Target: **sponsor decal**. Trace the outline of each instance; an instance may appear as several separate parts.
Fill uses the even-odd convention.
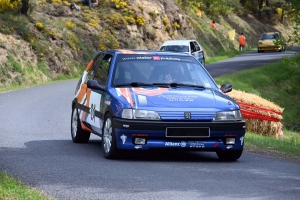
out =
[[[214,146],[215,149],[218,145],[219,147],[219,142],[217,141]]]
[[[146,60],[149,59],[149,60],[153,58],[152,57],[148,57],[144,56],[142,57],[136,57],[136,59]]]
[[[186,142],[184,141],[181,142],[181,147],[186,147]]]
[[[161,57],[161,60],[167,60],[178,61],[182,60],[180,58],[172,57]]]
[[[158,56],[153,56],[153,60],[160,60],[160,57]]]
[[[105,97],[105,102],[104,103],[108,105],[110,105],[112,100],[113,99],[109,96],[111,95],[106,94]]]
[[[142,145],[134,145],[136,146],[133,148],[138,149],[142,148]]]
[[[181,143],[177,142],[165,142],[165,146],[178,147],[182,146],[180,147],[186,147],[186,142],[184,141],[180,142]]]
[[[192,60],[190,59],[185,58],[173,57],[168,57],[160,56],[160,60],[176,61],[187,62],[192,62]]]
[[[190,148],[205,148],[205,142],[197,141],[189,141],[190,145]]]
[[[185,119],[191,119],[191,112],[184,112],[184,115]]]
[[[233,145],[229,145],[225,148],[229,149],[233,148]]]
[[[149,135],[147,134],[132,134],[132,137],[147,137]]]
[[[197,100],[198,96],[192,95],[159,95],[158,97],[166,98],[167,100],[172,101],[187,102],[193,102],[196,98]]]
[[[121,139],[123,144],[125,144],[126,140],[127,140],[127,136],[123,134],[124,135],[120,136]]]
[[[95,121],[95,109],[96,105],[95,104],[91,104],[91,107],[89,111],[91,116],[91,120]]]
[[[238,135],[236,134],[226,134],[223,136],[228,137],[236,137]]]
[[[123,124],[124,129],[125,128],[129,128],[129,125]]]
[[[117,112],[115,113],[117,117],[118,116],[119,116],[121,110],[120,106],[116,104],[116,106]]]
[[[240,136],[241,145],[243,145],[244,139],[243,135],[241,138]]]

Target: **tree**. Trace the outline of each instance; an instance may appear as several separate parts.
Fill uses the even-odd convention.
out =
[[[27,15],[27,13],[29,9],[29,0],[22,0],[22,5],[20,10],[21,14]]]
[[[298,0],[290,0],[290,4],[293,10],[293,20],[295,24],[293,33],[289,36],[289,40],[287,41],[294,43],[292,44],[300,45],[300,1]]]

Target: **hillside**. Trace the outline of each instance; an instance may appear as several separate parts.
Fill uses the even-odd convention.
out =
[[[259,37],[264,31],[280,31],[286,39],[292,30],[290,26],[277,23],[272,24],[271,21],[259,21],[252,15],[237,16],[232,14],[228,16],[210,19],[205,14],[201,17],[197,17],[195,8],[184,12],[173,0],[132,0],[126,2],[103,0],[99,1],[99,5],[90,10],[88,6],[82,5],[80,0],[71,1],[81,7],[82,11],[73,10],[69,9],[70,2],[58,0],[41,0],[31,4],[27,17],[15,11],[0,12],[0,89],[8,86],[40,83],[64,77],[73,77],[78,75],[97,51],[107,49],[117,48],[140,49],[158,49],[162,42],[173,39],[197,39],[203,47],[208,58],[230,51],[238,50],[237,33],[233,41],[228,38],[228,31],[235,29],[236,33],[244,32],[247,38],[247,48],[255,48]],[[209,24],[213,20],[217,21],[218,30],[211,29]]]

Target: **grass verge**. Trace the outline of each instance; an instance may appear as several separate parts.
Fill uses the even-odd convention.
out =
[[[40,200],[48,200],[52,199],[50,197],[34,188],[25,185],[20,182],[19,180],[15,179],[11,176],[5,172],[1,172],[0,175],[0,199],[6,200],[13,199],[11,200],[17,199],[21,199]]]

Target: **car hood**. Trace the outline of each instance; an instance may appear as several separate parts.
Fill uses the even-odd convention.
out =
[[[265,40],[259,40],[259,43],[262,43],[264,45],[274,45],[275,40],[273,39],[269,39]]]
[[[175,110],[189,108],[213,108],[217,110],[229,110],[238,109],[239,107],[233,99],[218,90],[205,89],[185,88],[116,88],[119,98],[123,96],[132,108],[139,109],[164,110]]]

